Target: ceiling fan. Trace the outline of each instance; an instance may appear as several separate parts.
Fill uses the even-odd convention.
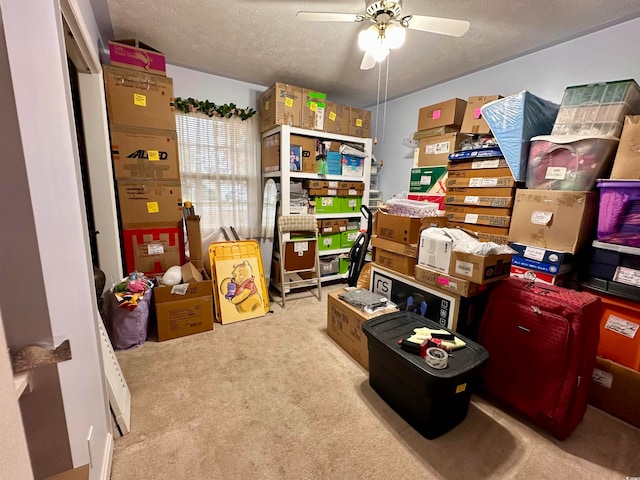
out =
[[[398,48],[403,44],[407,29],[422,31],[459,37],[466,33],[470,26],[469,21],[437,17],[414,15],[402,15],[401,1],[381,0],[368,0],[364,14],[359,14],[299,11],[296,16],[298,20],[305,21],[361,22],[368,21],[374,23],[359,33],[358,44],[365,53],[360,68],[366,70],[374,67],[377,61],[383,61],[389,53],[390,49]]]

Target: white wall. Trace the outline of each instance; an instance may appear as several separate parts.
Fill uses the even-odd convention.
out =
[[[564,90],[567,86],[633,78],[640,82],[640,24],[640,19],[635,19],[606,29],[463,77],[392,101],[387,103],[385,133],[382,137],[382,104],[379,111],[378,143],[373,150],[377,159],[385,161],[380,176],[380,188],[385,199],[397,193],[408,190],[410,170],[413,164],[413,152],[401,144],[402,139],[414,133],[416,129],[419,108],[455,97],[466,99],[470,96],[499,94],[506,96],[525,90],[545,99],[560,103]],[[375,126],[375,107],[372,107],[372,122]]]
[[[167,65],[167,76],[173,78],[174,97],[191,98],[202,101],[207,100],[217,104],[225,104],[234,103],[240,108],[251,107],[257,111],[258,97],[267,87],[255,84],[237,81],[192,70],[172,65]]]

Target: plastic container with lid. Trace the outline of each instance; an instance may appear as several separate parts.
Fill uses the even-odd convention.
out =
[[[487,350],[479,344],[448,329],[433,321],[412,312],[403,311],[386,314],[363,323],[362,329],[367,337],[369,353],[369,382],[372,388],[402,417],[421,434],[428,439],[434,439],[451,430],[467,417],[472,388],[477,379],[478,368],[489,358]],[[456,350],[448,357],[446,368],[440,369],[430,367],[422,356],[406,352],[399,347],[398,340],[412,336],[414,328],[424,328],[446,330],[465,342],[466,346]]]
[[[562,135],[545,135],[532,138],[527,168],[526,185],[528,189],[547,190],[588,191],[596,187],[597,179],[608,175],[619,143],[618,138],[610,136],[595,136],[587,137]]]
[[[416,218],[433,217],[440,215],[439,210],[439,205],[436,203],[427,202],[405,199],[390,199],[387,203],[389,214]]]
[[[634,247],[640,247],[640,180],[600,180],[597,185],[600,190],[600,198],[597,235],[598,241]]]

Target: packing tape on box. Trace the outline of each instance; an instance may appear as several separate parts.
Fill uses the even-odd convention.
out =
[[[443,369],[447,367],[448,359],[448,353],[444,350],[440,348],[436,347],[431,347],[426,350],[426,361],[429,366],[435,369]]]

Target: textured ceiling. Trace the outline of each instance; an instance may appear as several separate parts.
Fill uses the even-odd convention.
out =
[[[165,53],[169,63],[232,79],[268,86],[276,80],[324,92],[334,101],[365,107],[377,103],[379,75],[383,97],[387,69],[385,64],[367,71],[359,70],[362,54],[357,45],[357,33],[365,27],[360,23],[322,22],[301,22],[296,19],[297,11],[316,11],[350,13],[364,13],[366,1],[362,0],[327,1],[310,0],[91,0],[103,36],[113,34],[113,38],[137,38]],[[390,100],[550,45],[556,44],[640,15],[640,0],[404,0],[401,13],[461,19],[472,22],[469,31],[460,38],[408,30],[404,47],[390,52],[387,95]]]

